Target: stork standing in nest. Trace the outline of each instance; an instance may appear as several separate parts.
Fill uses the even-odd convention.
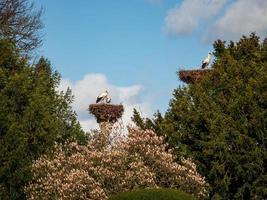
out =
[[[209,64],[210,64],[211,58],[211,54],[212,56],[211,52],[208,52],[208,54],[206,58],[202,61],[202,67],[200,68],[205,69],[207,69]]]
[[[101,93],[97,98],[96,103],[102,102],[105,103],[103,102],[107,103],[110,103],[111,101],[111,97],[110,99],[109,93],[106,89],[105,92]]]

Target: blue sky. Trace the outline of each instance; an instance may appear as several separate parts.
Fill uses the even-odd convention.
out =
[[[260,25],[254,25],[258,16],[252,17],[246,14],[246,9],[251,8],[251,1],[256,5],[254,11],[264,15],[267,7],[266,1],[262,0],[152,0],[80,0],[73,1],[68,0],[36,0],[36,5],[44,8],[45,12],[43,18],[45,27],[43,31],[44,35],[43,46],[39,48],[39,54],[48,58],[56,69],[61,73],[65,84],[62,89],[68,84],[72,87],[75,98],[79,100],[79,95],[94,94],[104,89],[100,87],[97,81],[102,81],[104,87],[112,87],[114,92],[120,92],[120,88],[129,89],[124,93],[131,94],[131,89],[135,88],[134,95],[126,101],[132,105],[138,105],[141,111],[150,114],[158,109],[163,112],[167,109],[173,89],[181,84],[176,74],[179,68],[189,69],[198,67],[208,51],[212,50],[212,41],[217,38],[228,39],[237,39],[241,34],[246,34],[250,31],[258,31],[260,35],[266,34],[266,19],[256,21]],[[94,97],[88,95],[88,104],[92,102]],[[122,93],[118,95],[117,101],[121,100]],[[79,115],[79,106],[77,102],[76,109]],[[87,80],[86,87],[80,86]],[[142,109],[144,103],[150,106]],[[92,94],[92,89],[97,92]],[[86,88],[79,92],[74,90],[80,90]],[[85,120],[85,116],[80,120]],[[83,113],[85,108],[83,104]]]

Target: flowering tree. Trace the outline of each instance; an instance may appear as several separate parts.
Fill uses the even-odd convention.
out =
[[[167,146],[164,142],[164,138],[156,135],[153,131],[149,130],[130,129],[129,134],[125,137],[121,137],[114,142],[110,142],[103,146],[103,141],[107,141],[106,137],[110,137],[109,134],[104,135],[100,133],[93,137],[87,145],[81,146],[75,142],[71,142],[65,145],[56,145],[52,156],[44,155],[33,164],[32,168],[33,176],[33,181],[25,188],[28,199],[49,199],[53,198],[62,199],[80,199],[103,200],[113,194],[124,191],[128,191],[136,188],[157,187],[167,187],[178,188],[186,192],[193,194],[198,197],[204,197],[206,185],[204,178],[197,173],[195,164],[191,160],[182,158],[180,164],[177,164],[171,150],[167,150]]]

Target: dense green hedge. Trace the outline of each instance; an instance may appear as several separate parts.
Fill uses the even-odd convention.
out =
[[[138,190],[130,192],[124,192],[110,198],[108,199],[111,200],[192,200],[196,199],[194,198],[190,195],[185,193],[178,190],[170,189],[145,189],[141,190]]]

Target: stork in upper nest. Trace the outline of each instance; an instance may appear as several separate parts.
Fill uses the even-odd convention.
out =
[[[209,64],[210,64],[211,58],[212,53],[210,52],[208,52],[208,54],[206,58],[202,61],[202,65],[201,68],[203,69],[207,69]]]

